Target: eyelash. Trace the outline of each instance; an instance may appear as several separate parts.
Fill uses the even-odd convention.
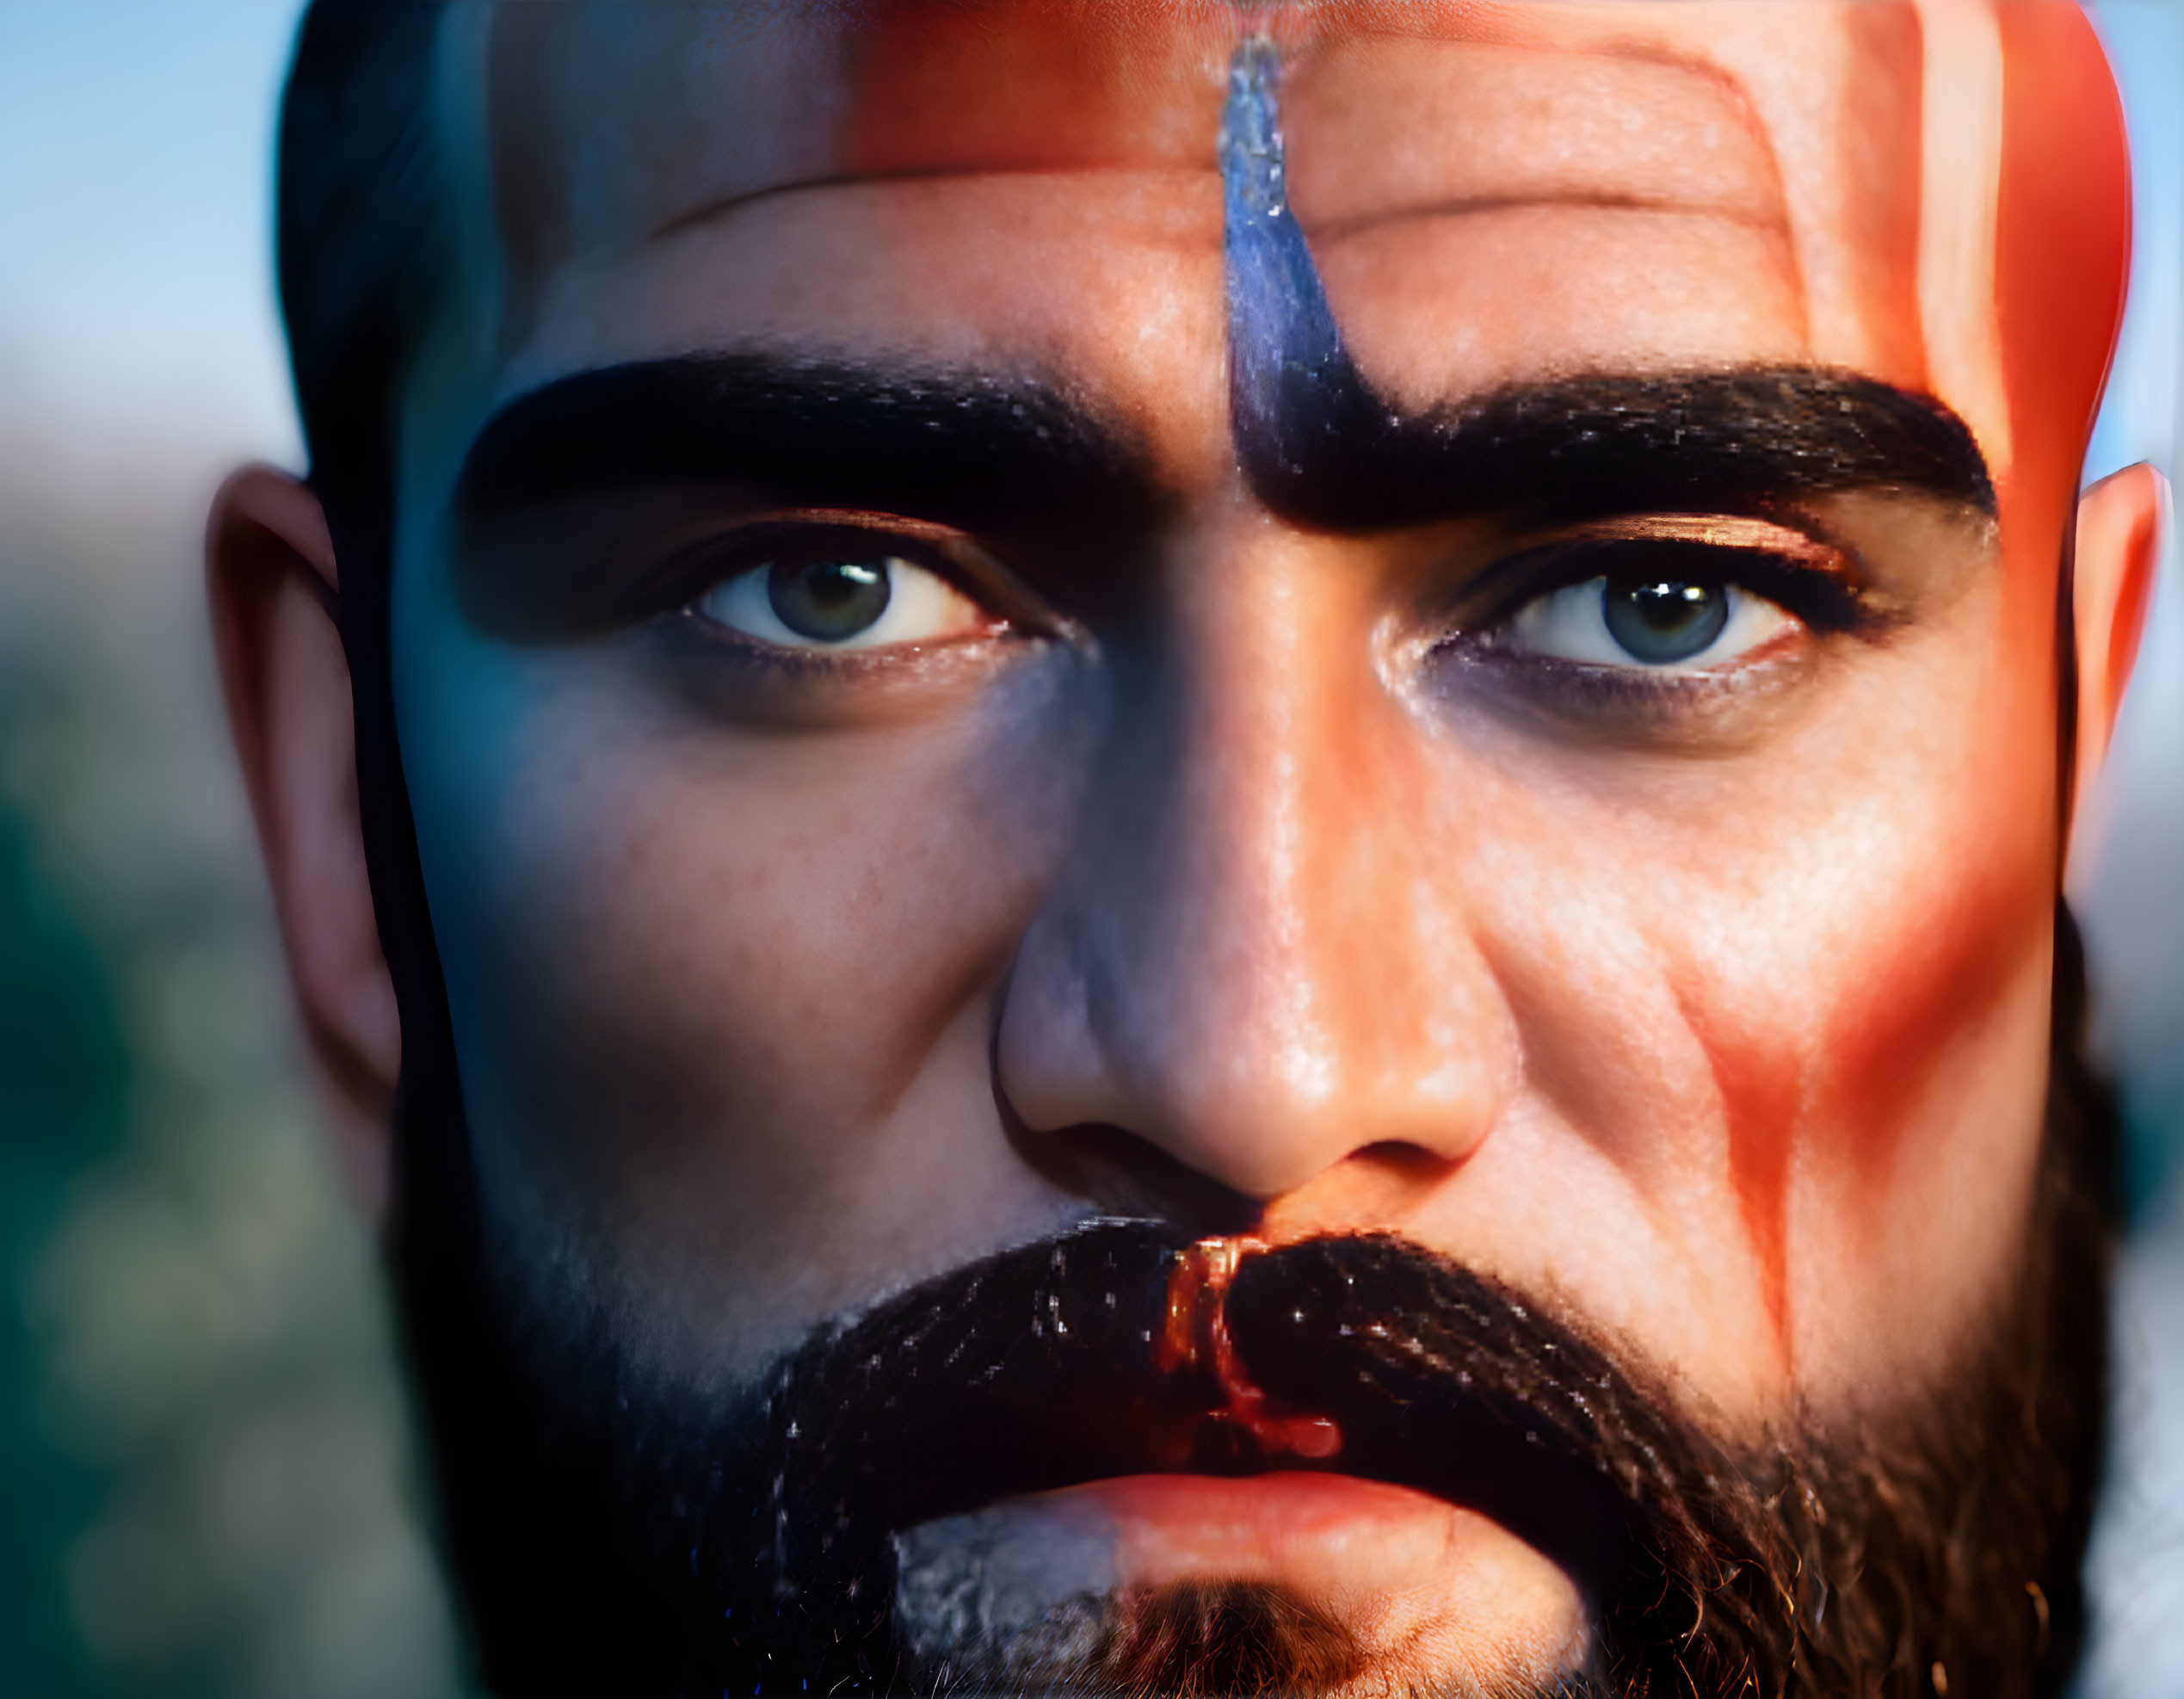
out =
[[[1775,603],[1820,636],[1877,632],[1887,623],[1887,614],[1872,596],[1847,574],[1796,559],[1787,549],[1687,537],[1583,537],[1558,541],[1506,557],[1467,588],[1459,613],[1465,637],[1475,639],[1510,621],[1527,604],[1557,591],[1602,578],[1653,576],[1664,579],[1734,585]]]
[[[1711,719],[1746,707],[1802,674],[1811,654],[1774,652],[1687,671],[1609,666],[1511,652],[1495,642],[1527,605],[1562,590],[1649,570],[1663,578],[1732,585],[1778,605],[1822,641],[1845,637],[1879,639],[1896,623],[1899,613],[1865,585],[1856,561],[1822,544],[1724,541],[1673,534],[1564,538],[1503,558],[1469,586],[1456,611],[1456,628],[1430,646],[1429,655],[1454,664],[1500,695],[1515,695],[1564,720],[1614,730],[1643,739],[1702,731]]]
[[[996,642],[1027,638],[1077,638],[1075,622],[1052,615],[996,557],[959,532],[889,515],[864,516],[828,510],[818,513],[776,513],[711,536],[669,556],[651,575],[651,633],[691,671],[692,683],[707,692],[722,691],[743,712],[799,714],[848,705],[873,691],[967,676],[964,669],[983,669]],[[738,630],[704,610],[712,591],[769,562],[837,553],[847,558],[888,557],[931,573],[993,617],[985,631],[936,643],[864,647],[788,646]]]
[[[664,609],[686,613],[713,589],[775,559],[821,555],[828,552],[897,557],[959,586],[965,595],[988,601],[991,594],[972,582],[958,564],[945,558],[941,547],[946,537],[834,518],[806,520],[792,516],[756,522],[705,540],[674,553],[655,572],[651,599]]]

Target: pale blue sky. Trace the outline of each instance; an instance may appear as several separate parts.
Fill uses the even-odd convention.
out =
[[[0,0],[0,370],[18,397],[134,424],[168,416],[239,446],[293,458],[295,430],[279,353],[268,255],[273,111],[300,0]]]
[[[2171,466],[2177,417],[2180,336],[2184,334],[2184,111],[2180,111],[2180,77],[2184,74],[2184,9],[2173,0],[2111,0],[2097,12],[2125,95],[2133,148],[2135,219],[2132,311],[2119,346],[2108,396],[2088,458],[2088,473],[2098,477],[2142,458]]]

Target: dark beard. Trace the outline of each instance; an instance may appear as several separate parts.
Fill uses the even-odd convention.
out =
[[[858,1692],[1009,1686],[1160,1693],[1319,1692],[1360,1672],[1342,1628],[1264,1587],[1189,1587],[1104,1601],[1058,1640],[932,1647],[902,1631],[895,1532],[1015,1494],[1165,1467],[1240,1473],[1276,1465],[1205,1363],[1158,1362],[1179,1246],[1157,1225],[1105,1222],[946,1275],[813,1337],[758,1388],[717,1397],[645,1381],[616,1355],[608,1317],[527,1325],[484,1271],[457,1124],[424,1141],[413,1097],[394,1269],[438,1467],[448,1545],[488,1684],[502,1695]],[[2113,1115],[2077,1053],[2081,971],[2067,921],[2058,929],[2058,1035],[2043,1168],[2027,1247],[1983,1336],[1934,1373],[1931,1390],[1844,1430],[1787,1432],[1727,1452],[1645,1375],[1569,1321],[1461,1267],[1390,1238],[1322,1239],[1244,1257],[1220,1310],[1241,1364],[1278,1406],[1331,1418],[1342,1433],[1342,1470],[1410,1486],[1486,1512],[1579,1581],[1596,1622],[1589,1660],[1563,1685],[1568,1694],[2042,1696],[2060,1691],[2075,1664],[2083,1611],[2077,1572],[2099,1475],[2114,1151]]]

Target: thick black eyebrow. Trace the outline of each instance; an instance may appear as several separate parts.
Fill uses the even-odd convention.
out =
[[[1149,524],[1163,504],[1147,456],[1129,431],[1064,391],[1036,380],[943,371],[894,371],[879,365],[731,353],[695,355],[580,371],[515,398],[489,421],[471,446],[455,489],[455,515],[464,524],[484,524],[555,506],[680,486],[722,485],[750,491],[774,504],[887,511],[980,530],[1081,523],[1102,532]]]
[[[1286,396],[1275,428],[1238,430],[1238,455],[1259,497],[1296,522],[1337,531],[1370,532],[1457,516],[1493,513],[1523,522],[1572,521],[1661,510],[1771,514],[1816,496],[1872,488],[1911,491],[1993,516],[1996,501],[1988,466],[1968,426],[1940,401],[1849,371],[1788,366],[1648,374],[1593,374],[1509,387],[1452,408],[1406,417],[1371,395],[1350,369],[1325,372],[1311,392]]]
[[[1996,499],[1986,464],[1964,421],[1940,403],[1850,371],[1805,366],[1730,368],[1658,374],[1585,374],[1516,386],[1421,415],[1405,416],[1373,389],[1351,359],[1304,232],[1289,208],[1279,97],[1280,57],[1265,40],[1240,46],[1231,64],[1219,144],[1223,182],[1231,430],[1240,466],[1262,503],[1293,522],[1342,532],[1367,532],[1478,514],[1561,522],[1659,510],[1767,514],[1817,495],[1879,486],[1910,490],[1993,515]]]
[[[741,353],[693,355],[581,371],[515,399],[475,439],[456,484],[455,516],[476,545],[458,553],[459,595],[484,627],[532,639],[604,629],[654,612],[655,584],[622,581],[607,565],[614,536],[566,526],[563,517],[624,496],[699,487],[728,489],[754,506],[861,509],[953,526],[1004,548],[1105,571],[1151,539],[1178,504],[1137,435],[1078,398],[1036,380],[972,373],[920,372]],[[1994,515],[1992,481],[1970,429],[1941,403],[1854,373],[1805,366],[1583,375],[1513,386],[1451,408],[1405,417],[1373,396],[1340,351],[1271,406],[1237,411],[1238,466],[1260,501],[1293,523],[1360,535],[1453,518],[1493,516],[1530,525],[1667,511],[1778,515],[1811,497],[1860,489],[1897,488]]]

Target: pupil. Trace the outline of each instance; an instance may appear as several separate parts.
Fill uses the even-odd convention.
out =
[[[1633,658],[1657,665],[1691,659],[1711,646],[1726,626],[1730,598],[1722,584],[1671,579],[1609,580],[1603,595],[1603,614],[1611,636]]]
[[[821,560],[775,562],[768,573],[768,596],[774,612],[792,632],[817,641],[840,642],[858,635],[873,626],[885,611],[891,596],[889,562]]]

